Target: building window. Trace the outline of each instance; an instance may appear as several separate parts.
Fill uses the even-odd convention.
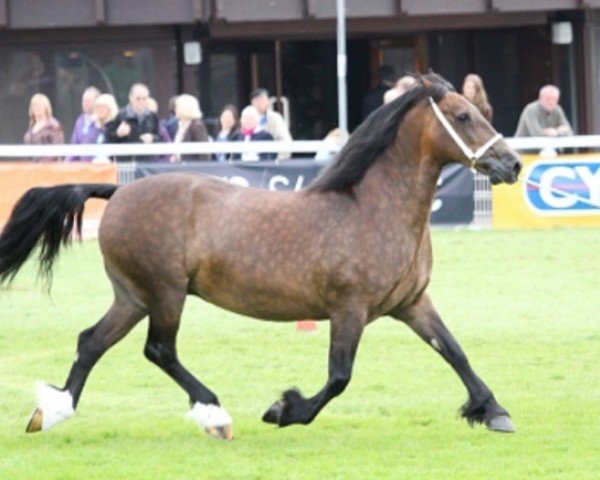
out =
[[[105,42],[77,45],[51,46],[36,44],[26,47],[0,47],[0,103],[4,112],[0,119],[0,143],[21,143],[28,126],[28,107],[31,96],[38,92],[46,94],[52,102],[54,115],[63,125],[66,138],[70,138],[71,130],[77,117],[81,112],[81,94],[89,86],[94,85],[103,92],[114,94],[119,105],[124,106],[127,102],[128,91],[131,83],[142,82],[149,86],[153,96],[156,96],[155,86],[160,84],[165,90],[160,99],[163,103],[174,91],[176,71],[174,55],[170,54],[170,44],[158,41],[155,45]],[[172,58],[172,66],[164,65],[164,58]]]

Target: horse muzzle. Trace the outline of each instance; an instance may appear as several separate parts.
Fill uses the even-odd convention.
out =
[[[522,167],[522,161],[518,156],[510,155],[506,155],[499,158],[495,157],[482,158],[480,162],[480,171],[488,176],[492,184],[494,185],[502,183],[512,184],[516,182]]]

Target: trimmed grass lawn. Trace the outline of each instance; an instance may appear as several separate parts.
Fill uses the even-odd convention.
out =
[[[91,373],[75,417],[47,432],[28,436],[23,432],[35,403],[33,383],[40,379],[62,386],[72,361],[79,332],[95,323],[109,306],[112,296],[96,241],[89,241],[63,252],[56,268],[51,296],[35,281],[35,266],[29,263],[9,291],[0,291],[0,479],[8,479],[358,479],[598,479],[600,469],[600,229],[538,231],[433,231],[435,267],[429,292],[446,323],[466,351],[476,372],[490,385],[500,403],[510,411],[518,431],[513,435],[492,433],[479,426],[471,429],[457,413],[467,394],[455,373],[405,326],[385,317],[367,328],[359,349],[353,379],[344,394],[330,403],[311,425],[279,429],[259,421],[263,412],[287,387],[296,386],[312,396],[326,380],[329,323],[320,323],[315,334],[297,332],[293,324],[260,322],[235,315],[189,297],[178,342],[181,361],[216,393],[233,418],[236,439],[229,443],[209,438],[184,417],[188,408],[186,394],[143,356],[146,320],[105,356]]]

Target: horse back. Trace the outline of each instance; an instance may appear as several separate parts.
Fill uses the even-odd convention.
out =
[[[248,297],[246,289],[254,287],[254,298],[261,297],[261,290],[272,290],[276,284],[284,285],[279,294],[284,296],[285,286],[292,276],[284,252],[289,253],[303,229],[294,222],[292,192],[274,192],[237,186],[205,175],[187,174],[165,174],[145,178],[121,187],[107,205],[99,231],[99,241],[109,275],[132,291],[143,302],[150,302],[166,285],[184,293],[193,293],[232,310],[248,310],[248,305],[235,298]],[[257,316],[261,312],[251,311]]]
[[[289,320],[306,317],[327,318],[330,311],[349,301],[368,305],[375,317],[426,284],[430,262],[425,248],[424,260],[415,261],[416,249],[422,248],[412,240],[400,240],[388,229],[373,228],[373,214],[362,212],[350,197],[313,192],[275,192],[236,186],[204,175],[166,174],[146,178],[119,189],[107,206],[100,230],[100,243],[108,268],[122,277],[122,282],[131,285],[141,297],[151,298],[168,285],[186,293],[192,293],[230,310],[259,318]]]

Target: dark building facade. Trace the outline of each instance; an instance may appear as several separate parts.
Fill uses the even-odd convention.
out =
[[[42,0],[0,0],[0,143],[20,143],[26,129],[28,101],[34,92],[45,92],[52,100],[56,117],[63,122],[67,135],[80,110],[81,92],[90,84],[115,95],[120,105],[125,105],[128,87],[137,80],[148,84],[164,115],[171,95],[184,92],[199,96],[207,124],[213,125],[223,104],[232,103],[243,108],[252,89],[263,85],[279,98],[278,109],[285,109],[294,138],[319,139],[337,124],[337,104],[335,0],[64,0],[55,3]],[[522,106],[536,98],[540,86],[552,82],[562,89],[561,103],[579,134],[600,133],[600,60],[600,0],[552,0],[536,2],[519,0],[346,0],[347,30],[349,127],[354,128],[360,121],[360,101],[376,81],[377,68],[384,63],[394,66],[398,74],[436,70],[459,88],[466,73],[477,73],[482,77],[495,112],[494,125],[507,136],[513,135]]]

